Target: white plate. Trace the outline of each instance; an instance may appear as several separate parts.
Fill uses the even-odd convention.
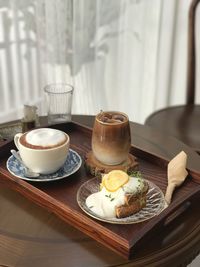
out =
[[[77,171],[81,166],[82,162],[80,155],[76,152],[74,150],[70,149],[66,160],[63,166],[56,172],[55,173],[46,175],[40,174],[40,176],[36,178],[29,178],[24,175],[24,169],[20,162],[13,156],[10,156],[7,161],[7,168],[10,173],[19,178],[24,180],[38,182],[42,182],[59,180],[67,177],[71,175]]]

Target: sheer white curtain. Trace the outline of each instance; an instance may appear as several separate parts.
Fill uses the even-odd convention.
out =
[[[101,110],[119,110],[127,113],[132,121],[143,123],[145,118],[154,110],[172,104],[180,104],[184,102],[185,92],[186,70],[187,20],[188,8],[190,1],[186,0],[153,0],[149,1],[143,0],[89,0],[85,1],[77,0],[14,0],[6,1],[0,0],[0,122],[22,117],[22,107],[24,103],[34,104],[38,105],[40,114],[45,113],[45,108],[43,94],[43,86],[48,83],[55,82],[64,82],[71,83],[75,86],[73,108],[73,113],[80,114],[95,114]]]
[[[153,110],[156,92],[156,76],[158,56],[161,12],[163,7],[162,1],[158,0],[147,1],[137,0],[108,0],[85,1],[75,0],[66,2],[60,1],[46,1],[46,9],[50,8],[51,12],[45,18],[46,31],[47,35],[52,18],[56,19],[57,24],[51,25],[51,31],[59,32],[63,25],[68,28],[63,30],[71,34],[66,40],[66,50],[59,49],[60,39],[55,40],[54,48],[56,47],[57,56],[56,60],[65,57],[66,62],[61,63],[50,61],[49,50],[43,51],[49,62],[48,71],[47,82],[56,81],[73,81],[75,89],[73,108],[73,113],[88,114],[95,114],[101,110],[119,110],[128,114],[131,120],[141,122]],[[67,12],[71,12],[72,19],[66,23]],[[62,5],[62,9],[68,5],[65,13],[57,12]],[[48,40],[44,43],[52,43],[54,42]],[[40,39],[45,35],[43,31]],[[61,14],[58,19],[57,13]]]

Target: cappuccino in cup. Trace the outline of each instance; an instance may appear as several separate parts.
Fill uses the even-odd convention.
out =
[[[48,128],[41,128],[35,129],[30,131],[23,134],[16,134],[14,138],[15,145],[19,150],[20,155],[25,165],[30,169],[35,172],[43,174],[49,174],[57,171],[64,163],[67,157],[69,146],[70,140],[68,135],[60,130]]]
[[[19,141],[23,146],[34,149],[49,149],[57,147],[64,144],[67,140],[67,137],[65,133],[61,131],[54,129],[46,128],[42,128],[40,129],[36,129],[28,132],[21,136]]]

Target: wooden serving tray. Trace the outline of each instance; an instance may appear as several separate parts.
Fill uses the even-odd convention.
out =
[[[200,190],[200,185],[193,180],[193,172],[197,182],[200,173],[190,170],[190,174],[182,186],[174,193],[172,202],[170,206],[157,216],[147,221],[136,224],[126,225],[116,225],[98,221],[90,217],[81,210],[78,205],[76,199],[77,189],[86,181],[92,177],[86,173],[83,163],[77,172],[69,177],[53,182],[27,182],[16,177],[10,174],[6,168],[6,162],[10,154],[10,149],[15,147],[13,142],[8,142],[0,148],[0,182],[13,189],[19,192],[30,200],[54,213],[68,223],[126,258],[130,258],[137,249],[141,241],[148,237],[148,233],[153,233],[158,234],[168,222],[173,220],[183,209],[187,204]],[[132,145],[131,153],[138,158],[139,168],[145,178],[150,180],[160,187],[164,193],[167,185],[167,174],[166,170],[168,161]],[[64,131],[69,134],[71,141],[71,148],[78,152],[81,156],[84,162],[84,158],[86,154],[91,148],[91,138],[92,130],[74,123],[54,125],[53,127]]]

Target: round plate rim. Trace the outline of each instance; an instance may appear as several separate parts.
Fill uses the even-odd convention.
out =
[[[148,183],[153,185],[153,187],[157,188],[161,194],[162,198],[161,197],[163,204],[162,210],[161,208],[160,211],[154,215],[150,217],[143,220],[136,222],[138,221],[120,221],[120,218],[118,222],[117,219],[117,218],[114,220],[106,218],[104,218],[94,214],[95,213],[91,213],[84,209],[80,203],[79,196],[81,190],[83,186],[85,186],[86,183],[91,182],[96,179],[97,181],[98,177],[93,177],[93,178],[88,180],[82,184],[79,188],[77,192],[76,199],[79,206],[84,213],[90,216],[90,217],[102,222],[104,222],[112,224],[120,224],[122,225],[135,224],[149,220],[154,217],[157,216],[166,208],[164,195],[161,189],[154,183],[153,182],[143,178],[144,180],[148,182]]]

